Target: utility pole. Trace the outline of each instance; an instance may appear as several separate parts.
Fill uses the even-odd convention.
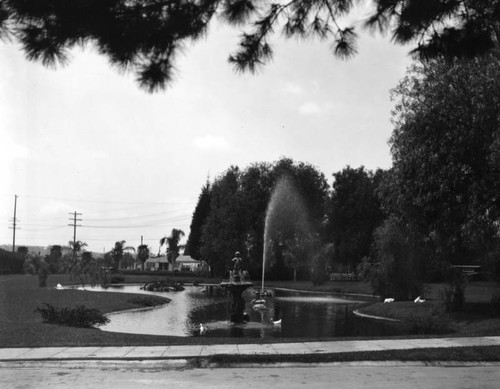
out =
[[[9,227],[9,229],[13,229],[13,238],[12,251],[14,254],[15,250],[15,241],[16,229],[19,229],[19,227],[17,227],[17,220],[16,216],[17,208],[17,200],[18,196],[16,194],[15,196],[14,209],[14,213],[12,221],[13,222],[13,226],[11,227]]]
[[[77,216],[81,216],[83,214],[75,212],[71,213],[71,212],[68,214],[73,215],[73,218],[68,219],[73,221],[73,223],[72,224],[68,224],[68,226],[73,226],[73,261],[75,260],[76,252],[76,227],[82,225],[77,225],[77,221],[82,221],[82,219],[78,219]]]

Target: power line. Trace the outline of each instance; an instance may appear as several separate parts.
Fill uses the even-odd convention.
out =
[[[86,218],[87,221],[109,221],[128,220],[141,218],[156,217],[157,217],[161,215],[168,215],[176,212],[157,212],[159,213],[146,214],[148,215],[132,216],[121,217],[111,218]],[[182,215],[183,218],[186,215]],[[178,216],[181,217],[181,215]]]
[[[71,201],[87,203],[115,204],[144,205],[163,205],[184,203],[187,204],[193,202],[189,200],[179,201],[173,201],[151,202],[139,202],[127,201],[105,200],[97,200],[81,199],[61,198],[48,196],[30,195],[24,195],[24,197],[44,199],[62,201]]]
[[[63,229],[67,226],[52,226],[54,227],[36,228],[24,228],[23,231],[30,231],[34,232],[43,231],[51,231],[59,229]]]

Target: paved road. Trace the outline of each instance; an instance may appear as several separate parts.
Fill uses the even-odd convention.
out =
[[[305,367],[290,367],[216,368],[184,368],[184,361],[171,362],[167,365],[165,361],[129,362],[94,361],[74,362],[40,362],[0,362],[0,388],[30,388],[49,389],[66,388],[74,389],[87,388],[118,388],[122,389],[155,388],[174,388],[178,389],[215,388],[266,388],[281,389],[304,388],[451,388],[498,388],[500,380],[500,363],[468,365],[437,365],[427,366],[421,363],[405,364],[392,363],[366,364],[341,364]]]

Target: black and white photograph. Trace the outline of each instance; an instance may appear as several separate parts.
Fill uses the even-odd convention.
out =
[[[500,0],[0,0],[0,387],[29,389],[138,388],[497,388],[500,377]]]

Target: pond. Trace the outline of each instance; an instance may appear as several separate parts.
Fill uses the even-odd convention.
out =
[[[280,338],[320,338],[366,336],[383,336],[394,335],[395,331],[389,323],[355,316],[352,311],[367,302],[346,299],[327,294],[310,293],[279,290],[272,290],[272,296],[266,298],[266,310],[254,310],[250,302],[253,298],[252,288],[243,293],[249,318],[247,323],[238,324],[230,323],[226,296],[223,289],[216,286],[186,286],[184,291],[176,292],[146,292],[137,285],[118,286],[105,289],[98,287],[86,290],[160,295],[172,299],[171,303],[154,309],[130,311],[109,314],[110,322],[100,329],[106,331],[142,334],[177,336],[199,336],[199,324],[202,323],[207,330],[203,336],[210,337]],[[281,324],[275,325],[274,322],[281,318]]]

